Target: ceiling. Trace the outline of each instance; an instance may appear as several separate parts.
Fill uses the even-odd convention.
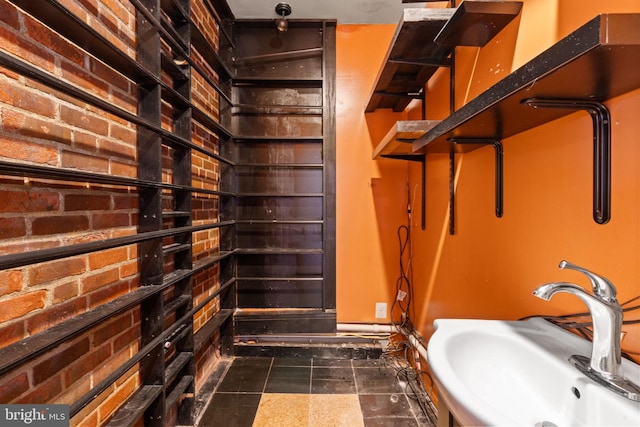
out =
[[[359,23],[390,23],[397,24],[401,18],[403,7],[424,7],[424,3],[407,3],[403,4],[403,0],[284,0],[292,7],[292,12],[288,19],[336,19],[340,24]],[[276,19],[275,5],[282,0],[227,0],[230,7],[236,19]]]

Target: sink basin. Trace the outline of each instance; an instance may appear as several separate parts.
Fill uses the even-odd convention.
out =
[[[589,379],[567,361],[572,354],[590,356],[591,343],[541,318],[526,321],[469,320],[465,319],[440,319],[435,321],[436,331],[428,343],[428,359],[440,396],[458,422],[464,425],[529,426],[640,426],[640,403],[622,397]],[[623,374],[632,381],[640,385],[640,365],[623,359]]]

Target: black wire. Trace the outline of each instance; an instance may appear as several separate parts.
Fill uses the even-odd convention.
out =
[[[417,403],[419,408],[431,423],[435,426],[437,422],[437,411],[431,400],[423,381],[423,375],[430,380],[429,390],[433,389],[433,381],[429,374],[418,367],[418,363],[415,359],[417,350],[409,338],[415,331],[412,320],[415,316],[413,301],[414,296],[412,282],[413,273],[411,243],[411,210],[408,208],[408,226],[404,225],[398,227],[397,233],[399,245],[399,276],[396,282],[396,293],[391,308],[391,322],[398,333],[392,334],[389,344],[383,353],[382,362],[394,370],[398,379],[403,380],[407,385],[403,391],[406,396]]]

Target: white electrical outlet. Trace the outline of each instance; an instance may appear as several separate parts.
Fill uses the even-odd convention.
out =
[[[380,319],[385,319],[387,316],[387,303],[381,302],[377,302],[375,306],[375,318]]]

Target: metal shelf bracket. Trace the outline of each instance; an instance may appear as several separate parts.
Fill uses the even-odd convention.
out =
[[[455,187],[454,183],[455,177],[455,152],[453,146],[465,144],[486,145],[490,145],[494,148],[495,156],[495,217],[502,218],[504,209],[503,194],[504,183],[503,172],[504,168],[503,163],[503,148],[501,142],[495,139],[481,138],[449,138],[448,140],[453,144],[450,153],[450,221],[449,232],[452,236],[455,231],[455,213],[454,209],[455,195]]]
[[[388,155],[382,155],[382,157],[396,159],[418,162],[421,164],[421,229],[424,230],[426,229],[426,154],[392,154]],[[406,140],[411,143],[413,140],[412,138],[411,140]]]
[[[591,116],[593,124],[593,217],[595,222],[599,224],[605,224],[609,222],[611,215],[611,130],[610,126],[611,120],[609,109],[601,102],[588,100],[557,99],[529,98],[523,100],[522,103],[533,108],[549,108],[579,110],[587,111]]]

